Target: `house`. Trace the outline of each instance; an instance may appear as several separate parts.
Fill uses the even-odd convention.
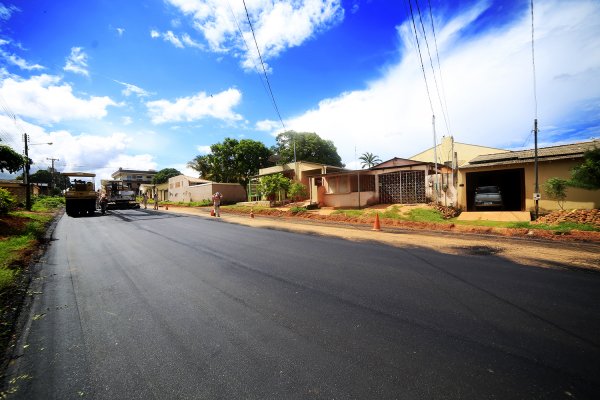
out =
[[[137,194],[141,194],[140,189],[140,185],[145,184],[151,184],[153,178],[157,172],[153,170],[133,170],[118,168],[120,169],[111,174],[113,180],[119,180],[124,182],[123,185],[129,189],[135,191]]]
[[[438,165],[437,175],[434,163],[403,159],[397,157],[381,163],[369,169],[351,171],[345,170],[330,172],[311,177],[311,189],[311,201],[318,203],[322,206],[335,207],[362,207],[380,203],[387,204],[403,204],[426,203],[437,195],[441,202],[445,200],[445,194],[442,189],[444,182],[448,182],[452,170],[444,165]]]
[[[426,162],[435,162],[435,156],[437,156],[437,162],[455,169],[465,164],[479,155],[501,153],[507,150],[476,145],[455,142],[453,136],[444,136],[439,144],[433,147],[408,158],[412,160]]]
[[[144,183],[140,185],[139,189],[140,195],[146,193],[149,199],[154,199],[154,192],[158,192],[158,197],[159,201],[168,201],[168,186],[169,188],[168,182],[164,182],[166,183],[158,184]]]
[[[503,197],[505,211],[531,211],[536,207],[533,197],[535,185],[534,149],[517,151],[508,151],[478,156],[459,168],[458,181],[458,206],[467,211],[473,211],[475,188],[479,186],[500,186]],[[600,140],[594,140],[585,142],[538,148],[538,179],[541,198],[539,205],[540,209],[552,210],[560,208],[557,201],[548,199],[543,190],[543,185],[549,178],[556,177],[569,179],[571,169],[582,162],[585,151],[595,148],[600,146]],[[574,188],[568,188],[564,208],[571,209],[592,209],[600,207],[600,192]]]
[[[317,187],[311,184],[311,178],[330,172],[336,172],[345,171],[345,168],[318,163],[303,161],[294,162],[260,169],[258,175],[253,178],[253,182],[248,185],[248,201],[255,201],[262,200],[257,190],[257,182],[261,177],[280,173],[291,180],[302,183],[309,191],[309,199],[317,198]]]
[[[168,200],[174,202],[199,202],[203,200],[210,200],[215,192],[220,192],[223,196],[223,202],[238,202],[246,200],[246,192],[240,183],[219,183],[183,175],[179,175],[169,179],[168,184]]]

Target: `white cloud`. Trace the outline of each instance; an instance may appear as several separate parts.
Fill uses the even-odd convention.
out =
[[[132,118],[128,116],[123,116],[121,120],[123,125],[127,126],[132,124],[133,122]]]
[[[72,47],[70,55],[66,59],[66,64],[63,69],[67,71],[86,76],[89,76],[87,61],[87,55],[81,47]]]
[[[72,87],[68,84],[62,83],[59,77],[44,74],[24,80],[14,76],[8,76],[0,81],[0,94],[6,99],[10,99],[10,108],[15,114],[25,117],[33,118],[42,123],[54,123],[66,120],[72,120],[94,118],[98,119],[107,115],[107,107],[118,105],[107,96],[100,97],[94,96],[87,99],[79,98],[73,94]]]
[[[45,68],[42,65],[36,64],[30,64],[22,58],[12,53],[10,53],[2,48],[0,48],[0,57],[4,58],[8,63],[16,66],[23,70],[31,71],[34,70],[41,70]],[[11,44],[9,40],[0,39],[0,46],[3,46]]]
[[[119,81],[117,80],[113,80],[117,83],[118,83],[126,88],[121,92],[125,96],[129,96],[133,94],[134,94],[139,97],[147,97],[153,94],[153,93],[147,91],[135,85]]]
[[[246,3],[262,56],[265,60],[273,58],[289,48],[298,46],[318,33],[338,23],[343,19],[344,13],[340,0],[283,0],[276,2],[269,0],[258,0]],[[184,14],[193,17],[195,28],[202,32],[211,50],[217,52],[234,51],[243,54],[242,66],[247,69],[254,69],[254,60],[258,58],[254,45],[246,46],[240,38],[238,26],[242,29],[247,43],[253,43],[252,33],[248,24],[243,2],[224,2],[220,0],[167,0]],[[252,52],[248,55],[248,47]]]
[[[130,136],[120,132],[114,132],[105,136],[86,134],[75,134],[67,130],[48,131],[40,126],[19,119],[19,126],[27,132],[31,143],[45,143],[52,142],[52,145],[37,145],[29,147],[29,154],[33,161],[33,169],[45,169],[50,165],[46,158],[56,158],[60,159],[54,164],[57,170],[63,172],[83,171],[88,172],[93,172],[97,174],[97,183],[101,179],[110,179],[110,175],[120,167],[131,169],[156,169],[157,165],[152,156],[148,154],[138,154],[134,155],[128,154],[134,144]],[[12,120],[4,115],[0,115],[0,125],[6,126],[11,142],[21,144],[20,131],[15,128]],[[22,151],[22,147],[14,147],[18,151]]]
[[[123,28],[116,28],[116,29],[118,36],[121,36],[119,37],[123,36],[123,35],[125,31],[125,29]]]
[[[167,32],[162,35],[162,36],[164,40],[169,42],[178,48],[184,48],[183,44],[179,38],[171,31],[167,31]]]
[[[179,98],[172,102],[165,100],[146,102],[152,122],[156,124],[165,122],[194,121],[209,117],[229,121],[235,121],[243,118],[231,109],[239,104],[242,96],[239,90],[232,88],[217,94],[208,95],[204,92],[200,92],[194,96]]]
[[[155,30],[151,30],[150,34],[151,38],[159,38],[161,36],[159,32]]]
[[[206,155],[212,153],[211,146],[197,146],[197,148],[198,152],[202,155]]]
[[[5,21],[11,18],[12,14],[16,12],[20,11],[20,9],[13,5],[8,6],[8,7],[1,3],[0,4],[0,20],[4,20]]]
[[[529,11],[525,6],[520,16],[512,24],[473,36],[464,35],[464,29],[485,10],[480,4],[447,22],[437,30],[445,93],[449,110],[451,133],[459,142],[506,148],[521,146],[532,129],[534,114],[531,44],[531,23]],[[336,97],[322,100],[317,107],[287,121],[287,128],[299,131],[317,132],[323,138],[332,140],[345,163],[350,164],[355,158],[355,147],[358,155],[368,151],[385,160],[395,156],[408,157],[433,146],[432,116],[411,28],[408,23],[399,28],[403,56],[400,62],[386,70],[380,78],[367,84],[365,89],[343,93]],[[585,109],[599,115],[598,92],[600,77],[600,3],[592,1],[562,2],[548,1],[536,4],[536,59],[539,118],[542,125],[559,126],[564,119],[578,115]],[[428,82],[436,117],[437,139],[447,133],[429,67]],[[423,56],[428,57],[422,45]]]
[[[183,34],[182,35],[182,39],[183,43],[189,47],[192,47],[200,49],[204,49],[204,46],[200,43],[197,42],[191,38],[189,34],[185,33]]]
[[[263,121],[259,121],[255,124],[255,128],[260,131],[264,131],[267,132],[275,130],[281,128],[281,124],[279,121],[269,120],[261,120]]]

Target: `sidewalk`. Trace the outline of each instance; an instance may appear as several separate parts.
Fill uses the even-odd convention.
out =
[[[382,231],[374,231],[368,226],[289,218],[282,218],[242,215],[221,210],[221,218],[210,217],[210,208],[172,207],[168,210],[161,206],[161,212],[196,216],[226,223],[230,223],[254,227],[342,238],[353,241],[375,241],[392,246],[401,247],[424,248],[446,254],[502,257],[523,265],[550,268],[573,268],[600,271],[600,244],[565,242],[549,243],[545,241],[503,237],[494,235],[464,234],[455,232],[449,233],[407,230],[382,226]]]

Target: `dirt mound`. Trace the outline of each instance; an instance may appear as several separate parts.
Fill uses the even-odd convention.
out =
[[[535,223],[540,224],[557,224],[563,222],[570,222],[584,224],[591,224],[600,227],[600,210],[596,209],[590,210],[566,210],[554,211],[539,218]]]

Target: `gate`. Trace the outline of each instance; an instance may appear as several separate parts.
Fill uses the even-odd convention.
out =
[[[379,175],[379,201],[383,204],[405,204],[426,203],[425,188],[425,171],[401,171]]]

